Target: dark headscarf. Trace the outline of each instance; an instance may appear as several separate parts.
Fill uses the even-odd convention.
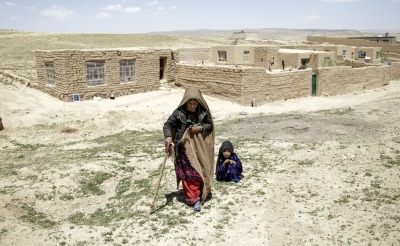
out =
[[[226,149],[230,150],[231,153],[234,153],[234,149],[233,144],[229,141],[224,141],[221,145],[220,149],[219,150],[219,154],[223,154],[221,153]]]

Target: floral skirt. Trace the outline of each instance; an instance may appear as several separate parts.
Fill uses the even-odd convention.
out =
[[[177,176],[182,180],[183,192],[186,204],[191,205],[200,200],[203,185],[203,181],[199,173],[192,167],[188,158],[187,158],[185,149],[184,148],[179,151],[179,155],[177,157],[175,161],[175,171]]]
[[[185,149],[183,149],[185,148],[181,149],[178,157],[176,158],[175,163],[175,171],[177,176],[182,180],[194,180],[203,183],[203,181],[199,173],[194,169],[190,163],[189,159],[187,157]]]

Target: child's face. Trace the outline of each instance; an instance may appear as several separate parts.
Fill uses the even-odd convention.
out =
[[[225,159],[227,159],[231,157],[231,151],[228,149],[224,149],[222,153]]]

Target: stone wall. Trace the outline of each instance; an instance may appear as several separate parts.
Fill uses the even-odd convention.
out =
[[[8,78],[11,78],[12,80],[16,80],[20,82],[21,84],[25,84],[30,86],[34,86],[34,83],[28,79],[21,77],[13,73],[6,71],[0,71],[0,74]]]
[[[174,80],[175,74],[173,74],[175,64],[171,50],[126,49],[118,50],[68,50],[46,51],[36,51],[36,65],[38,81],[37,88],[47,93],[64,101],[72,101],[72,94],[79,94],[82,100],[90,99],[94,96],[109,97],[112,91],[116,97],[117,96],[132,94],[156,90],[160,85],[160,58],[166,58],[166,66],[164,70],[164,77],[167,81]],[[105,62],[105,84],[94,86],[89,86],[86,77],[86,62]],[[131,60],[135,61],[135,81],[127,83],[120,83],[120,61],[126,61]],[[56,79],[56,86],[51,86],[47,85],[47,79],[45,63],[54,63]]]
[[[312,92],[312,75],[313,73],[311,69],[291,71],[273,72],[269,72],[262,68],[218,66],[199,66],[177,65],[177,76],[176,81],[179,86],[185,87],[194,86],[200,88],[204,94],[231,101],[243,105],[251,105],[253,98],[260,105],[270,102],[280,100],[311,96]],[[317,83],[317,96],[324,95],[337,95],[381,87],[389,83],[395,75],[391,75],[391,66],[369,66],[357,68],[353,68],[350,66],[336,66],[316,69]]]
[[[344,60],[342,63],[343,66],[351,66],[353,68],[357,68],[373,66],[377,66],[376,64],[366,63],[362,61],[356,60]]]
[[[245,78],[243,78],[243,83],[244,87],[241,102],[242,105],[250,105],[253,98],[257,101],[257,105],[261,105],[270,102],[295,98],[311,96],[312,78],[312,70],[310,69],[293,71],[277,72],[268,72],[262,69],[255,69],[253,70],[247,70]]]
[[[204,94],[239,103],[243,90],[242,79],[243,78],[245,69],[233,67],[213,66],[198,66],[177,64],[177,70],[176,85],[186,88],[191,86],[200,88]]]
[[[391,64],[391,80],[400,80],[400,62],[394,62],[392,63]]]
[[[371,66],[359,68],[353,68],[349,66],[339,66],[337,67],[318,68],[316,71],[317,77],[317,96],[324,95],[337,95],[344,94],[356,91],[360,91],[382,87],[390,82],[391,78],[390,73],[391,66]]]
[[[262,68],[241,67],[203,66],[183,65],[179,64],[177,67],[177,76],[176,81],[178,86],[187,87],[192,86],[200,88],[204,94],[216,97],[224,100],[228,100],[243,105],[251,105],[253,97],[259,105],[278,100],[308,96],[311,95],[311,80],[312,72],[310,69],[298,71],[284,72],[268,72]]]

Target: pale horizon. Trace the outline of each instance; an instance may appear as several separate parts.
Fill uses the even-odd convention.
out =
[[[94,33],[142,33],[199,30],[241,30],[264,29],[310,29],[333,30],[348,30],[390,32],[400,32],[400,22],[397,17],[400,12],[400,0],[319,0],[303,1],[285,0],[272,2],[259,0],[250,0],[245,2],[224,0],[214,1],[206,0],[199,3],[192,1],[166,0],[140,0],[74,1],[47,0],[36,2],[24,0],[11,0],[7,1],[0,1],[0,29],[30,32]]]

